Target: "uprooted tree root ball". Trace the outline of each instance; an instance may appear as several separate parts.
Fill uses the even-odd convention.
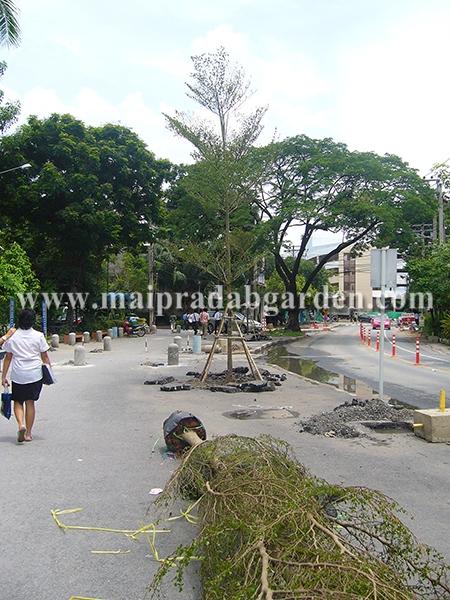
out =
[[[396,503],[379,492],[363,488],[332,485],[311,475],[293,456],[287,444],[267,436],[254,439],[237,436],[225,436],[201,444],[191,450],[172,477],[159,501],[167,505],[180,498],[194,502],[198,518],[198,535],[189,546],[179,548],[162,565],[151,586],[153,593],[158,590],[162,579],[172,568],[176,569],[176,581],[181,585],[184,568],[193,560],[199,560],[204,600],[368,599],[379,600],[450,597],[449,569],[436,551],[419,543],[397,515],[402,511]]]

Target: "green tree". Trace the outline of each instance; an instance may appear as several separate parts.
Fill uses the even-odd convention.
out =
[[[7,129],[11,126],[17,121],[20,110],[20,103],[16,101],[17,102],[4,101],[4,92],[0,90],[0,135],[3,135]],[[0,78],[3,77],[7,67],[6,63],[4,61],[0,61]],[[3,165],[1,167],[8,168]]]
[[[138,253],[126,251],[119,254],[112,264],[111,272],[113,271],[110,281],[110,290],[121,292],[139,292],[145,295],[148,291],[148,261],[146,253]],[[187,278],[186,274],[179,268],[176,260],[169,250],[163,244],[154,243],[154,266],[156,283],[154,288],[158,291],[178,291],[178,286],[185,286]],[[185,290],[189,292],[189,285]]]
[[[186,167],[186,177],[181,181],[182,191],[178,193],[178,208],[181,215],[188,205],[197,218],[197,229],[201,230],[199,237],[184,239],[184,258],[208,273],[230,293],[233,284],[255,263],[255,239],[248,226],[254,219],[251,212],[252,191],[248,183],[252,178],[252,164],[249,160],[250,151],[262,128],[261,122],[266,109],[259,108],[244,117],[239,113],[249,94],[249,83],[242,69],[232,64],[225,48],[219,48],[216,52],[192,57],[194,69],[187,87],[187,95],[211,115],[213,122],[178,112],[173,116],[165,115],[170,128],[178,135],[190,141],[194,147],[193,156],[197,161],[195,165]]]
[[[0,252],[0,313],[1,323],[6,322],[8,313],[9,299],[20,293],[36,292],[39,288],[39,283],[32,268],[30,260],[26,253],[15,241]]]
[[[20,29],[18,21],[18,10],[15,4],[12,0],[0,0],[0,44],[7,45],[18,46],[20,39]]]
[[[410,291],[414,292],[431,293],[433,298],[433,307],[430,311],[431,329],[435,335],[441,335],[441,321],[446,311],[450,311],[450,242],[442,245],[435,245],[426,257],[416,258],[410,259],[407,263],[407,269],[410,280]]]
[[[26,172],[16,173],[7,178],[0,178],[0,192],[5,201],[4,219],[9,223],[13,238],[19,240],[32,258],[34,267],[45,289],[62,292],[73,291],[94,291],[101,277],[101,266],[105,258],[123,248],[135,248],[141,243],[154,238],[150,225],[159,218],[159,206],[165,174],[169,168],[168,162],[156,160],[136,134],[121,126],[88,127],[71,115],[55,115],[43,120],[32,117],[14,134],[4,138],[0,153],[3,163],[29,162],[33,167]]]
[[[343,144],[335,143],[332,139],[315,140],[303,135],[277,142],[255,152],[256,159],[265,163],[265,173],[259,186],[256,200],[261,220],[261,234],[267,242],[274,257],[276,269],[285,286],[286,291],[291,292],[297,300],[297,306],[289,312],[289,327],[298,329],[298,292],[306,293],[319,272],[332,257],[349,246],[354,246],[355,251],[369,244],[392,243],[396,246],[406,245],[415,236],[410,226],[413,222],[423,222],[423,217],[432,213],[435,202],[432,191],[416,172],[394,155],[379,156],[373,153],[352,152]],[[317,231],[341,232],[343,240],[321,259],[306,277],[302,288],[298,289],[297,276],[309,241]],[[287,263],[286,250],[293,245],[287,236],[297,230],[294,261]]]

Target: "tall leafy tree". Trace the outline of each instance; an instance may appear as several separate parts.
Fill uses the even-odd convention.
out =
[[[441,321],[446,311],[450,311],[450,241],[445,244],[437,244],[429,249],[428,254],[424,257],[416,258],[418,257],[411,258],[407,263],[407,268],[410,280],[410,288],[412,292],[431,293],[433,298],[433,307],[430,311],[431,328],[433,333],[437,335],[441,335]]]
[[[262,120],[266,109],[261,107],[244,116],[240,112],[249,95],[249,83],[241,67],[233,64],[224,48],[220,48],[215,52],[192,57],[194,68],[187,86],[187,95],[199,105],[206,117],[196,117],[178,111],[174,116],[165,115],[169,126],[175,133],[192,143],[196,165],[186,167],[187,175],[182,182],[185,203],[191,201],[192,210],[196,213],[201,231],[199,238],[185,240],[184,257],[207,272],[229,292],[233,284],[254,262],[254,238],[243,224],[244,220],[248,226],[252,221],[250,181],[252,164],[249,160],[250,151],[262,128]],[[183,197],[178,195],[178,206],[183,212]],[[209,222],[211,227],[203,226]]]
[[[15,102],[9,101],[4,101],[4,92],[0,89],[0,135],[3,135],[7,129],[13,125],[17,121],[20,110],[20,103],[16,101]],[[0,78],[3,76],[6,70],[7,66],[4,61],[0,61]]]
[[[265,173],[258,186],[256,202],[262,223],[262,232],[274,256],[276,269],[284,284],[286,290],[294,295],[297,304],[289,312],[289,327],[298,329],[298,292],[306,293],[319,272],[334,255],[351,246],[356,250],[364,245],[390,243],[395,246],[406,245],[414,236],[410,223],[423,222],[424,215],[429,215],[435,203],[432,191],[419,175],[398,157],[391,155],[379,156],[373,153],[352,152],[344,145],[329,139],[317,140],[301,135],[273,144],[255,153],[265,165]],[[299,289],[297,276],[309,242],[317,231],[340,232],[343,239],[319,260],[316,266],[305,278],[303,286]],[[293,238],[296,248],[294,261],[286,261],[286,250]]]
[[[94,289],[99,278],[101,264],[108,255],[126,247],[135,248],[139,243],[154,238],[149,226],[158,219],[159,205],[165,173],[170,166],[165,162],[156,160],[136,134],[121,126],[109,125],[98,128],[88,127],[71,115],[55,115],[43,120],[33,117],[13,135],[4,138],[0,153],[2,163],[23,161],[31,163],[32,168],[0,180],[0,193],[5,200],[3,217],[9,221],[13,238],[19,240],[29,254],[44,288],[60,291],[89,291]]]

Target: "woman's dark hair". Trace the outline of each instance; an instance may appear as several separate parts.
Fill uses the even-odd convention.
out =
[[[34,310],[30,309],[23,309],[20,313],[18,317],[18,325],[20,329],[28,330],[28,329],[32,328],[35,323],[36,315]]]

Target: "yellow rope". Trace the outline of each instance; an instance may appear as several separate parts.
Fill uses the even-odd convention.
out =
[[[76,596],[72,596],[68,599],[71,600],[102,600],[97,598],[92,598]]]
[[[83,511],[82,507],[81,508],[67,509],[63,510],[57,509],[51,510],[51,514],[57,526],[63,530],[75,530],[92,531],[116,533],[123,534],[133,539],[142,533],[144,533],[149,529],[156,528],[153,524],[147,525],[139,529],[135,530],[100,527],[69,525],[62,523],[58,517],[65,514],[71,514]],[[168,533],[171,531],[167,529],[156,530],[155,529],[155,533]]]
[[[185,518],[187,522],[194,525],[198,523],[198,517],[190,515],[191,512],[197,505],[202,499],[202,497],[201,497],[186,509],[186,511],[180,511],[181,513],[180,515],[172,517],[165,519],[168,521],[172,521],[177,520],[183,518]]]
[[[112,555],[127,554],[131,552],[131,550],[124,550],[118,549],[120,550],[91,550],[92,555],[93,554],[102,554]]]

